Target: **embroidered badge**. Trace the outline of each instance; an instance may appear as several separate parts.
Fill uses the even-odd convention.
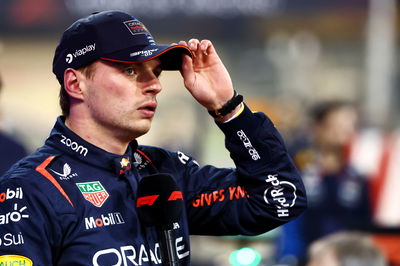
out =
[[[123,22],[128,29],[131,33],[132,35],[141,34],[149,34],[149,33],[146,27],[140,22],[136,20],[129,20],[131,21],[127,21]]]
[[[99,181],[92,181],[94,182],[76,183],[76,184],[79,189],[83,195],[85,199],[97,207],[101,207],[107,199],[109,196],[108,192],[107,192]]]
[[[122,158],[120,162],[121,166],[121,168],[128,167],[130,165],[130,161],[129,158]]]
[[[121,175],[126,172],[130,170],[131,170],[132,166],[131,168],[131,163],[129,158],[122,158],[120,162],[121,168],[119,174]]]

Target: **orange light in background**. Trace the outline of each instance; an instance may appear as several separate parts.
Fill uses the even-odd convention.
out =
[[[59,16],[61,10],[60,6],[59,1],[49,0],[16,0],[10,4],[9,9],[7,13],[9,15],[8,19],[11,24],[17,27],[26,28],[39,25],[46,24],[52,24]]]

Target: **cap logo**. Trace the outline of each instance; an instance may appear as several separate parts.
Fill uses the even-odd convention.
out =
[[[159,50],[158,48],[155,49],[145,50],[134,52],[130,54],[130,57],[133,57],[141,55],[148,57],[146,56],[150,56],[154,53],[152,52],[155,52]]]
[[[84,55],[89,52],[95,51],[96,42],[92,44],[88,45],[80,49],[77,49],[74,53],[70,54],[72,53],[67,54],[66,59],[66,61],[69,65],[73,60],[73,59],[78,57]]]
[[[147,34],[149,33],[146,27],[140,22],[136,20],[129,20],[131,21],[127,21],[123,22],[128,29],[131,33],[132,35],[143,34]]]
[[[72,54],[68,54],[66,57],[66,61],[69,65],[73,60],[73,55]]]

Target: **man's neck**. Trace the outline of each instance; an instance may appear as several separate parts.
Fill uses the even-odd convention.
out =
[[[114,132],[112,132],[100,126],[89,119],[82,119],[67,117],[65,121],[65,125],[76,134],[78,135],[86,141],[108,152],[119,155],[123,155],[126,151],[130,141],[124,140],[115,136]]]

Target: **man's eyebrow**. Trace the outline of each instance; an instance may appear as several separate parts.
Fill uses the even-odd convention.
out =
[[[105,60],[99,60],[103,63],[109,66],[114,67],[120,69],[121,69],[131,66],[137,65],[137,63],[122,63],[116,62]]]
[[[105,60],[99,60],[102,62],[110,66],[115,67],[119,69],[123,69],[129,67],[140,67],[144,65],[144,63],[149,62],[147,61],[136,63],[122,63]],[[154,68],[161,68],[162,70],[162,65],[161,60],[155,60],[155,62],[157,62],[154,66]]]

